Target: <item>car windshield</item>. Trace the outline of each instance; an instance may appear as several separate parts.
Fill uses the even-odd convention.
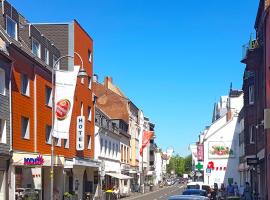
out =
[[[197,185],[187,185],[187,189],[200,189],[200,185],[196,184]]]

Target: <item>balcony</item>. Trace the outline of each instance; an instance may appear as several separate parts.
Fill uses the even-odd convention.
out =
[[[242,58],[241,62],[244,63],[246,63],[247,58],[248,58],[250,53],[257,49],[259,46],[258,40],[256,39],[252,39],[252,35],[248,43],[242,46]]]

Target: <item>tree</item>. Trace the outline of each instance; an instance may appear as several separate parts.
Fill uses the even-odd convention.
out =
[[[171,174],[172,171],[176,173],[179,176],[181,176],[186,173],[190,173],[192,169],[192,159],[191,155],[187,156],[184,158],[178,155],[177,155],[170,157],[170,161],[168,165],[167,166],[167,173],[170,174]]]
[[[192,158],[191,154],[185,157],[185,173],[189,174],[192,170]]]

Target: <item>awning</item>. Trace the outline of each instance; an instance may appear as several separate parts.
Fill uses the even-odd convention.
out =
[[[115,178],[123,180],[126,179],[132,179],[132,177],[122,174],[118,173],[107,173],[105,174]]]

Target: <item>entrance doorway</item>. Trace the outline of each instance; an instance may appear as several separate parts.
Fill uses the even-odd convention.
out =
[[[0,199],[5,199],[5,171],[0,171]]]

